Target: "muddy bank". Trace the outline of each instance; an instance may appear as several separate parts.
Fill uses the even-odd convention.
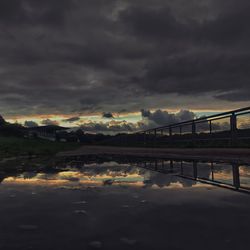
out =
[[[100,156],[115,156],[138,157],[166,158],[191,159],[216,160],[224,160],[239,161],[250,162],[250,149],[244,149],[236,148],[238,149],[215,148],[197,149],[163,148],[142,148],[120,147],[98,146],[84,146],[76,150],[58,153],[56,156],[58,157],[77,156],[94,156],[92,155]]]

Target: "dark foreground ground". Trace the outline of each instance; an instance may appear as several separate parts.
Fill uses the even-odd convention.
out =
[[[123,147],[101,146],[83,146],[74,150],[63,152],[57,154],[58,157],[81,156],[86,156],[95,155],[100,156],[107,155],[133,157],[141,157],[164,158],[175,158],[192,159],[215,160],[239,160],[247,162],[250,162],[250,149],[246,148],[184,148],[151,148],[129,147]]]
[[[0,135],[0,164],[4,159],[13,158],[25,157],[38,156],[50,156],[62,151],[71,150],[75,149],[79,147],[79,143],[69,143],[57,142],[36,138],[31,138],[15,137],[7,136],[5,137]]]
[[[177,180],[173,183],[160,173],[161,181],[165,179],[169,184],[164,187],[143,185],[139,182],[129,185],[115,185],[109,186],[97,185],[91,186],[87,185],[81,186],[76,185],[70,186],[51,180],[47,183],[45,178],[42,182],[36,181],[27,183],[9,178],[3,181],[0,187],[0,250],[28,249],[47,250],[118,249],[165,249],[173,250],[182,249],[233,249],[244,250],[250,247],[250,199],[249,195],[197,183],[185,188]],[[144,172],[145,177],[151,173]]]

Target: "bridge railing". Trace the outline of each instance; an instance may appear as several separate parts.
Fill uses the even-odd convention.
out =
[[[199,146],[223,147],[228,146],[250,146],[250,107],[243,108],[230,111],[202,117],[192,120],[185,121],[168,125],[131,133],[117,135],[105,142],[107,145],[131,146],[144,146],[148,147],[157,146],[178,146],[178,145],[186,147]]]
[[[198,141],[221,140],[227,140],[232,145],[236,145],[238,140],[250,139],[250,107],[244,107],[246,108],[239,109],[204,117],[199,118],[168,125],[154,128],[142,131],[135,133],[141,141],[143,138],[143,144],[151,143],[155,143],[161,141],[166,141],[170,142],[177,141],[191,141],[193,142]]]

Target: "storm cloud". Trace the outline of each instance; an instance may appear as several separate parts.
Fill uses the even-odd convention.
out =
[[[1,0],[0,8],[0,113],[4,115],[51,114],[59,113],[63,114],[103,112],[108,109],[111,113],[126,109],[129,112],[139,111],[143,106],[147,109],[172,108],[199,108],[203,109],[220,107],[229,108],[250,104],[250,32],[249,28],[250,18],[250,2],[246,0],[175,0],[147,0],[143,1],[97,0],[86,1],[72,0],[12,0]]]
[[[149,110],[143,110],[145,109],[141,110],[142,121],[138,123],[141,127],[143,129],[151,128],[168,125],[181,122],[184,121],[192,120],[196,118],[196,114],[191,111],[187,110],[180,110],[179,112],[175,113],[170,113],[167,111],[161,110],[159,109],[153,112]]]
[[[48,119],[44,119],[46,120],[42,120],[41,123],[43,125],[47,125],[45,126],[50,125],[59,125],[59,122],[54,120]]]
[[[104,112],[102,116],[103,116],[103,118],[111,119],[114,118],[113,114],[110,112]]]
[[[118,133],[122,133],[135,132],[139,129],[138,124],[130,123],[125,122],[127,121],[112,121],[110,122],[91,122],[83,124],[79,127],[84,131],[86,132],[101,133],[112,133],[110,134]]]
[[[181,110],[176,113],[169,113],[168,111],[160,110],[152,111],[143,109],[141,112],[141,120],[135,123],[123,121],[118,121],[114,120],[106,122],[91,122],[80,125],[81,129],[87,132],[102,133],[115,133],[134,132],[157,127],[165,125],[173,124],[178,122],[190,120],[195,118],[196,116],[192,111],[186,110]]]
[[[25,127],[30,127],[28,128],[33,127],[37,127],[38,125],[39,124],[33,121],[25,121],[24,124]]]
[[[69,118],[61,120],[64,122],[73,123],[80,120],[82,118],[78,117],[71,117]]]

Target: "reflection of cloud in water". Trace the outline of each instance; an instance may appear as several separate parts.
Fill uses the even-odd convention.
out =
[[[177,183],[181,184],[182,187],[191,187],[194,183],[194,181],[181,178],[177,176],[173,175],[166,175],[161,173],[148,171],[148,172],[150,175],[149,179],[145,183],[146,186],[151,186],[156,185],[159,187],[164,187],[169,186],[174,184],[172,183]]]
[[[187,186],[183,185],[183,184],[180,179],[179,181],[175,182],[172,182],[167,185],[163,186],[158,186],[157,184],[153,184],[152,187],[154,189],[181,189],[190,187],[194,188],[198,188],[211,187],[211,185],[197,182],[192,182],[192,184]]]
[[[107,162],[109,163],[97,164],[86,164],[80,169],[67,167],[67,168],[63,170],[57,169],[58,172],[43,173],[29,172],[25,172],[19,175],[14,175],[7,178],[3,178],[3,184],[15,185],[16,184],[30,185],[53,186],[102,186],[106,183],[115,186],[120,185],[151,188],[165,188],[174,189],[190,187],[200,187],[206,185],[192,180],[194,173],[193,163],[189,162],[184,162],[183,167],[183,175],[188,178],[182,178],[178,176],[180,173],[180,163],[174,161],[173,172],[170,171],[169,174],[165,174],[143,168],[132,166],[129,164],[119,164],[115,162]],[[229,164],[214,164],[214,171],[212,177],[211,164],[209,163],[197,163],[197,177],[201,179],[211,180],[214,176],[214,180],[227,182],[232,181],[232,166]],[[250,174],[249,167],[245,166],[240,166],[240,175],[245,186],[250,186]],[[169,162],[165,163],[164,168],[169,169]]]
[[[73,169],[66,171],[61,171],[57,173],[45,173],[25,172],[21,175],[8,177],[3,180],[3,184],[17,184],[30,185],[53,186],[67,185],[72,186],[76,185],[97,186],[101,186],[108,180],[112,180],[112,185],[142,186],[146,187],[150,187],[154,185],[154,184],[160,187],[170,186],[173,187],[175,182],[186,183],[181,186],[192,186],[185,184],[189,182],[188,180],[181,180],[174,176],[169,176],[155,172],[152,172],[148,170],[131,166],[132,165],[115,163],[111,163],[97,164],[86,164],[81,170]]]
[[[250,168],[247,166],[240,166],[239,169],[240,175],[243,176],[250,178]]]
[[[239,170],[241,181],[241,185],[246,188],[250,188],[250,168],[246,166],[241,166],[240,165]]]
[[[20,175],[16,177],[8,177],[3,180],[3,184],[21,184],[44,185],[49,185],[47,186],[56,185],[75,185],[73,184],[82,185],[91,185],[98,186],[103,185],[104,181],[112,179],[113,181],[113,185],[121,184],[138,186],[139,185],[143,185],[144,176],[139,173],[138,169],[133,171],[133,173],[128,173],[121,170],[116,172],[112,169],[113,170],[106,169],[106,171],[102,173],[95,173],[95,170],[89,171],[62,171],[58,173],[50,174],[52,173],[25,173]]]
[[[169,189],[180,189],[184,188],[183,184],[178,181],[176,182],[171,182],[167,185],[163,185],[153,184],[152,187],[154,189],[160,189],[164,188]]]
[[[97,163],[84,164],[85,167],[90,167],[94,168],[101,167],[101,168],[106,167],[113,167],[111,168],[119,167],[117,168],[125,167],[129,167],[132,165],[128,164],[124,164],[118,163],[114,161],[109,161],[111,162]]]
[[[67,168],[67,170],[56,173],[45,173],[25,172],[21,175],[9,177],[3,180],[3,184],[14,184],[50,186],[75,186],[79,185],[84,186],[102,186],[107,181],[111,180],[112,185],[119,185],[151,187],[157,186],[160,188],[166,188],[164,187],[174,188],[191,187],[194,182],[189,180],[182,179],[172,175],[170,176],[150,171],[145,169],[132,166],[129,164],[119,164],[115,162],[107,162],[100,164],[93,163],[91,164],[85,164],[82,169],[72,168]]]

